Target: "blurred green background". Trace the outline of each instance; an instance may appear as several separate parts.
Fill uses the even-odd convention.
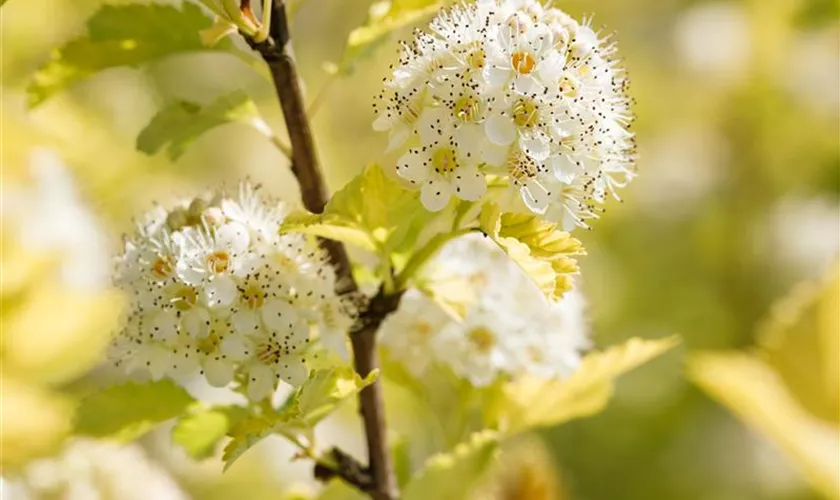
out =
[[[541,472],[558,476],[548,486],[558,497],[584,500],[633,499],[739,500],[816,498],[773,444],[753,432],[684,378],[682,360],[688,350],[749,348],[770,306],[796,283],[829,272],[840,245],[840,3],[836,0],[568,0],[553,3],[577,18],[592,13],[595,23],[616,31],[637,103],[640,177],[582,239],[589,254],[582,262],[583,288],[589,299],[596,344],[609,345],[633,336],[660,337],[677,332],[684,340],[683,348],[622,379],[606,413],[542,433],[555,466]],[[2,163],[22,164],[32,146],[45,145],[57,151],[73,170],[83,195],[116,237],[153,201],[188,195],[196,189],[249,176],[275,193],[298,196],[286,161],[266,139],[245,125],[224,125],[199,138],[177,163],[135,151],[134,138],[163,104],[177,98],[206,103],[222,93],[243,88],[257,102],[266,121],[282,136],[282,117],[269,81],[239,59],[221,53],[174,56],[144,69],[115,69],[97,75],[30,112],[25,108],[25,84],[56,48],[82,31],[85,19],[103,2],[88,0],[11,0],[0,10],[2,43]],[[340,59],[347,34],[365,20],[370,2],[363,0],[299,0],[294,3],[293,38],[308,96],[323,99],[314,121],[316,140],[331,188],[338,188],[369,162],[382,161],[386,138],[371,131],[371,102],[396,54],[396,35],[347,77],[331,78],[322,65]],[[225,492],[261,491],[270,498],[271,480],[242,468],[223,478],[205,468],[178,472],[196,498],[225,498]]]

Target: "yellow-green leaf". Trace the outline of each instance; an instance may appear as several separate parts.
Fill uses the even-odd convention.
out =
[[[341,62],[337,68],[338,72],[344,74],[351,73],[359,60],[373,53],[376,48],[386,41],[391,33],[421,20],[435,13],[440,7],[440,0],[380,0],[372,4],[365,24],[355,29],[350,33]]]
[[[35,107],[54,94],[86,78],[95,72],[121,66],[138,66],[174,53],[205,49],[199,33],[212,25],[212,20],[195,4],[185,2],[179,7],[154,3],[148,4],[103,5],[87,22],[87,35],[69,42],[55,52],[51,60],[37,71],[27,89],[29,105]]]
[[[840,446],[840,427],[816,417],[804,408],[791,393],[783,380],[771,366],[755,356],[735,352],[694,354],[689,360],[687,368],[690,378],[710,395],[741,417],[748,425],[757,429],[780,446],[810,483],[829,498],[840,498],[840,455],[836,452]]]
[[[76,433],[90,436],[115,439],[121,441],[128,441],[138,437],[151,429],[156,425],[184,413],[195,400],[183,389],[167,379],[162,381],[143,384],[131,383],[114,386],[84,398],[77,410],[75,424]]]
[[[224,470],[226,470],[240,457],[248,450],[264,438],[272,434],[277,423],[277,419],[272,416],[255,416],[240,420],[234,427],[231,433],[232,440],[225,446],[222,458],[224,465]]]
[[[224,407],[200,408],[179,419],[172,431],[172,441],[181,446],[193,458],[198,460],[206,458],[212,455],[218,443],[233,429],[235,425],[247,415],[247,411],[244,407],[236,406],[228,406]]]
[[[831,422],[840,423],[840,313],[840,271],[836,267],[822,282],[801,284],[787,297],[776,305],[761,331],[759,337],[760,356],[776,371],[800,404],[816,416]]]
[[[205,106],[185,101],[174,102],[163,108],[139,134],[136,144],[137,149],[151,155],[165,147],[168,155],[173,160],[178,159],[190,144],[208,130],[228,123],[237,122],[246,123],[265,136],[272,137],[272,131],[262,119],[256,106],[249,96],[241,89],[221,96]]]
[[[459,444],[452,452],[431,457],[420,472],[407,484],[402,496],[403,500],[425,500],[431,498],[437,498],[451,500],[469,499],[475,487],[494,460],[498,449],[498,435],[491,431],[484,431],[472,435],[469,441]]]
[[[611,347],[603,351],[590,353],[583,360],[581,365],[573,375],[566,380],[552,379],[548,380],[531,377],[524,377],[505,384],[501,395],[489,411],[489,422],[512,435],[532,428],[558,425],[570,420],[596,414],[605,408],[612,394],[614,380],[619,376],[649,361],[675,346],[678,342],[676,336],[657,340],[632,339],[620,345]]]
[[[312,372],[309,378],[301,387],[295,399],[301,420],[310,426],[314,426],[321,420],[335,410],[337,406],[363,389],[374,382],[380,373],[376,369],[363,379],[349,367],[338,367],[324,370],[316,370]]]
[[[479,218],[479,227],[489,236],[527,273],[550,300],[559,300],[564,293],[572,288],[572,276],[580,272],[575,257],[585,254],[582,244],[567,232],[558,229],[557,224],[542,220],[533,215],[502,213],[494,203],[483,204]]]
[[[420,203],[418,192],[406,189],[396,181],[387,177],[378,165],[370,165],[343,188],[334,194],[321,215],[304,213],[291,216],[284,222],[282,232],[294,231],[307,233],[341,241],[369,250],[387,254],[392,249],[418,236],[421,224],[432,216]]]

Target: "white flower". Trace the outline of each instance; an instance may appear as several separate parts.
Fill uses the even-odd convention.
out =
[[[187,496],[167,473],[147,456],[141,447],[135,444],[123,445],[102,441],[75,439],[69,443],[59,455],[34,461],[17,474],[3,479],[0,488],[3,500],[34,500],[48,498],[59,498],[69,500],[88,500],[117,498],[127,500],[186,500]]]
[[[588,20],[580,24],[558,9],[544,7],[535,0],[480,0],[470,4],[458,4],[440,13],[430,24],[430,33],[417,32],[412,42],[403,44],[400,60],[380,97],[374,129],[391,132],[388,149],[404,151],[397,163],[397,174],[421,190],[423,204],[430,211],[442,210],[452,196],[472,202],[485,196],[498,197],[499,189],[487,194],[483,177],[492,174],[522,196],[521,210],[541,214],[550,219],[587,227],[586,220],[597,216],[599,211],[581,208],[603,202],[607,194],[613,196],[634,177],[635,147],[633,134],[628,130],[633,118],[627,93],[628,80],[615,58],[616,44],[590,28]],[[584,190],[570,198],[565,187],[571,185]]]
[[[278,234],[286,210],[279,202],[267,200],[248,184],[242,184],[235,198],[222,193],[181,203],[169,211],[158,208],[139,225],[136,236],[127,240],[125,252],[118,261],[117,284],[131,295],[131,306],[125,328],[113,339],[109,358],[127,371],[157,379],[167,377],[184,382],[195,376],[203,376],[210,385],[221,387],[238,382],[253,400],[270,396],[280,380],[296,386],[308,376],[304,358],[313,329],[320,337],[342,335],[351,321],[349,310],[334,293],[335,273],[315,241],[302,235]]]
[[[531,280],[506,254],[484,237],[475,235],[460,238],[446,245],[422,278],[429,296],[415,289],[406,292],[397,311],[384,321],[379,332],[381,342],[391,357],[403,363],[410,372],[421,377],[430,365],[444,366],[477,386],[488,386],[500,377],[514,377],[528,374],[542,378],[565,377],[572,373],[580,362],[581,352],[589,346],[583,299],[578,291],[572,289],[557,303],[549,302]]]

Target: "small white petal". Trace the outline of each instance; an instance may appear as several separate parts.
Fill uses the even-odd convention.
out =
[[[485,122],[485,132],[488,138],[492,143],[503,146],[511,144],[516,138],[516,125],[511,117],[500,115],[494,115]]]
[[[498,67],[491,64],[487,64],[482,71],[484,78],[491,87],[499,87],[504,85],[509,81],[512,71],[508,68]]]
[[[423,145],[432,145],[443,137],[449,137],[453,123],[453,118],[449,113],[448,109],[444,108],[427,108],[421,115],[416,124],[416,129]]]
[[[174,379],[181,382],[185,382],[191,379],[198,371],[200,367],[197,357],[193,351],[186,351],[184,352],[174,352],[171,358],[172,366],[169,374]]]
[[[249,233],[247,227],[240,223],[236,222],[229,222],[218,228],[215,233],[215,240],[217,245],[221,248],[229,251],[235,254],[243,252],[247,249],[250,242]]]
[[[459,198],[469,201],[475,201],[482,197],[486,191],[487,186],[485,176],[474,166],[465,166],[458,169],[454,174],[453,183],[455,187],[455,193]]]
[[[487,142],[482,149],[482,160],[486,163],[493,166],[503,166],[507,160],[510,150],[510,146],[501,146]]]
[[[258,312],[248,309],[235,311],[231,316],[231,322],[236,332],[242,334],[253,334],[259,330],[260,325]]]
[[[514,89],[521,94],[532,94],[543,91],[544,87],[531,75],[518,75],[514,80]]]
[[[204,374],[209,384],[215,387],[225,387],[233,380],[234,370],[233,363],[224,359],[209,358],[203,363]]]
[[[413,128],[402,122],[398,122],[390,131],[389,136],[389,140],[386,152],[392,151],[402,146],[409,138]]]
[[[287,332],[291,331],[299,318],[298,314],[294,308],[289,302],[279,299],[274,299],[266,302],[261,310],[261,316],[264,323],[268,328],[274,331]]]
[[[549,156],[550,152],[548,139],[540,135],[535,135],[532,137],[520,139],[520,144],[523,150],[532,158],[538,161],[543,161]]]
[[[175,311],[170,309],[158,312],[152,322],[152,334],[155,339],[161,341],[170,341],[174,339],[177,334],[178,328],[178,319]]]
[[[537,67],[537,73],[543,84],[551,88],[552,88],[557,86],[564,67],[565,62],[560,54],[556,51],[552,51],[544,57]]]
[[[144,350],[142,356],[145,360],[146,366],[153,380],[160,380],[172,367],[170,360],[173,352],[159,345],[148,345]]]
[[[308,370],[302,358],[295,357],[281,360],[278,362],[277,371],[281,378],[282,379],[294,387],[298,387],[304,383],[308,377]]]
[[[546,162],[556,178],[560,181],[565,183],[569,183],[578,175],[582,172],[582,168],[576,163],[572,161],[569,155],[565,154],[558,154],[550,157]]]
[[[395,113],[386,111],[379,114],[373,123],[373,130],[378,132],[385,131],[391,129],[395,122]]]
[[[251,349],[248,342],[240,335],[231,334],[224,337],[220,345],[220,352],[233,361],[243,361],[249,356]]]
[[[428,181],[424,183],[421,189],[421,201],[425,208],[430,211],[435,212],[439,211],[446,207],[452,194],[452,188],[450,184],[441,178],[437,178]]]
[[[453,139],[457,145],[458,149],[465,155],[469,154],[473,158],[480,158],[487,144],[486,136],[483,127],[477,124],[464,124],[454,131],[453,135]]]
[[[422,182],[428,178],[430,170],[430,159],[428,153],[413,149],[406,153],[397,160],[397,175],[405,179],[414,183]]]
[[[182,326],[186,333],[195,338],[203,338],[207,336],[209,329],[210,316],[208,311],[200,307],[193,307],[192,309],[181,312]]]
[[[189,260],[181,260],[176,266],[176,274],[181,280],[190,285],[196,286],[201,284],[207,276],[207,273],[193,265],[193,263]]]
[[[274,370],[270,367],[261,363],[256,363],[248,369],[248,385],[247,390],[248,398],[253,401],[259,401],[267,397],[271,396],[275,389],[275,384],[276,380]]]
[[[224,307],[231,305],[238,297],[238,290],[236,284],[229,276],[221,275],[215,275],[212,279],[205,287],[206,298],[208,306],[212,308],[221,306]]]

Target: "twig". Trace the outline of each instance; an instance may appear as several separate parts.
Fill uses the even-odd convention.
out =
[[[283,113],[291,144],[292,170],[300,185],[302,202],[307,209],[314,213],[322,213],[327,201],[327,190],[319,167],[290,41],[286,9],[283,0],[274,0],[268,39],[258,43],[248,41],[268,64]],[[388,449],[381,382],[377,382],[360,391],[359,398],[360,412],[363,418],[368,447],[370,484],[356,484],[376,500],[394,500],[398,498],[395,477]],[[386,296],[380,292],[360,314],[359,324],[350,335],[357,373],[364,377],[378,366],[375,336],[377,328],[386,315],[395,310],[399,300],[399,295]],[[322,244],[330,256],[339,278],[337,293],[356,295],[358,288],[352,276],[346,249],[340,242],[322,240]]]

